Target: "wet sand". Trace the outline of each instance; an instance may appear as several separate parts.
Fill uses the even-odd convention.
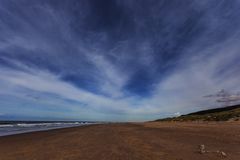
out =
[[[240,160],[240,122],[209,123],[179,122],[150,122],[148,123],[144,123],[106,124],[100,124],[96,125],[62,129],[29,133],[0,137],[0,160],[64,160],[137,160],[217,160],[221,159],[232,160]],[[198,147],[200,144],[204,144],[206,148],[206,153],[201,154]],[[224,152],[228,156],[223,156],[220,152]]]

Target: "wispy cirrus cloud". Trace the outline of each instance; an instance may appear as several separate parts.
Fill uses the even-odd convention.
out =
[[[18,114],[20,110],[23,115],[67,118],[101,120],[117,120],[121,121],[136,120],[150,120],[179,113],[183,114],[193,111],[214,107],[218,105],[213,101],[203,98],[203,96],[221,89],[236,91],[240,90],[239,85],[239,39],[240,35],[239,10],[239,1],[226,2],[222,1],[186,1],[182,2],[176,1],[170,3],[166,1],[139,2],[133,1],[108,1],[104,2],[92,1],[63,1],[58,2],[50,1],[34,2],[27,0],[21,2],[11,1],[1,1],[0,10],[0,103],[0,108],[10,114]]]

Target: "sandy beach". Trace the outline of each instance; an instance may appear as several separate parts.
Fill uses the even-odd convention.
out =
[[[151,122],[147,123],[135,123],[113,124],[99,124],[90,126],[86,126],[29,133],[0,137],[0,160],[45,160],[49,159],[54,160],[109,160],[193,160],[217,160],[221,159],[238,160],[240,159],[240,123],[238,122],[206,123],[182,122]],[[202,143],[205,146],[204,153],[199,153],[199,147]]]

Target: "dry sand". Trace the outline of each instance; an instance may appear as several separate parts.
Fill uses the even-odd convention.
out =
[[[176,122],[153,122],[151,123],[146,123],[132,124],[128,123],[124,124],[105,124],[79,127],[36,132],[2,137],[0,137],[0,160],[60,160],[64,159],[69,160],[218,160],[222,159],[231,160],[240,160],[240,122],[208,123],[196,123],[190,122],[186,123]],[[199,145],[204,144],[206,153],[199,153]],[[222,150],[227,156],[221,154]]]

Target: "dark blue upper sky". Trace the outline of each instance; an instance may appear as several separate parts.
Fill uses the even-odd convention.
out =
[[[217,106],[214,101],[202,98],[203,95],[217,91],[222,88],[233,91],[238,91],[240,74],[240,44],[240,0],[234,0],[151,0],[40,0],[36,1],[26,0],[0,0],[0,119],[8,117],[31,119],[70,119],[103,120],[146,120],[199,110]]]

